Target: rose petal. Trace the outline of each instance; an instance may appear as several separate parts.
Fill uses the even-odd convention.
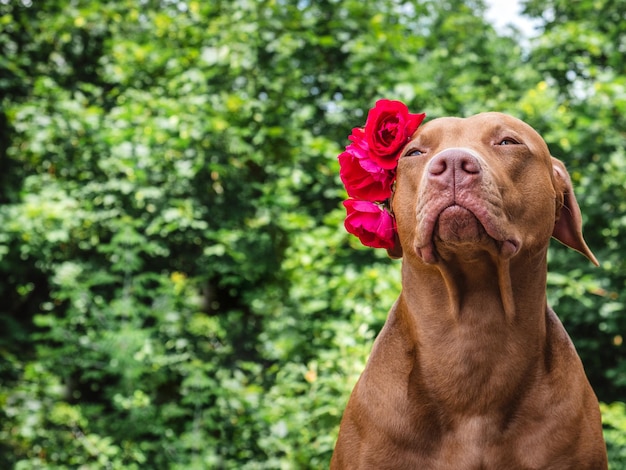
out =
[[[405,129],[405,133],[407,140],[410,140],[413,135],[418,128],[426,117],[425,113],[414,114],[408,113],[407,123]]]
[[[395,178],[395,173],[382,168],[368,158],[367,154],[364,157],[357,147],[353,145],[349,145],[343,153],[339,155],[340,171],[340,177],[345,186],[349,196],[370,201],[382,201],[390,197],[392,192],[392,184]]]
[[[362,244],[369,247],[391,249],[395,246],[395,226],[393,216],[388,212],[372,202],[350,199],[343,202],[347,211],[347,215],[344,225],[348,232],[358,237]]]

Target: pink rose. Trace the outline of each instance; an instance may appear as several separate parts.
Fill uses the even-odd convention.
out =
[[[382,99],[376,102],[375,107],[371,109],[368,115],[365,127],[365,133],[372,160],[384,169],[395,169],[401,148],[405,145],[424,119],[426,114],[411,114],[404,103],[398,101]]]
[[[363,245],[375,248],[379,248],[392,249],[395,244],[395,226],[393,217],[389,212],[372,202],[350,199],[343,202],[347,211],[347,215],[344,225],[348,232],[358,237]]]
[[[368,146],[363,129],[354,128],[350,137],[352,144],[348,145],[343,153],[339,155],[340,169],[340,177],[346,188],[348,196],[371,201],[383,201],[391,196],[391,188],[396,172],[384,169],[371,160]]]

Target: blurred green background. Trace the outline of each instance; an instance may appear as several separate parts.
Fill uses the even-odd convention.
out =
[[[341,413],[376,335],[400,289],[399,262],[388,259],[384,251],[364,248],[342,228],[344,190],[339,180],[337,156],[377,98],[399,99],[431,118],[493,110],[507,112],[527,121],[545,137],[553,154],[568,164],[585,220],[585,237],[602,264],[598,269],[581,256],[555,242],[550,253],[549,299],[575,342],[602,405],[610,458],[614,469],[626,468],[626,286],[626,18],[626,0],[526,0],[521,3],[539,27],[536,38],[526,41],[515,28],[496,31],[485,18],[484,0],[150,0],[70,1],[0,0],[0,468],[31,469],[316,469],[328,466]]]

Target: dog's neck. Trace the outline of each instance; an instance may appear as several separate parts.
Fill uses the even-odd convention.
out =
[[[499,400],[498,396],[509,396],[523,381],[529,370],[541,363],[546,334],[546,263],[545,252],[534,257],[516,257],[510,260],[490,259],[460,259],[452,257],[435,265],[425,265],[418,259],[404,259],[403,264],[403,290],[395,312],[414,337],[412,343],[422,345],[413,360],[430,382],[427,386],[431,393],[445,395],[458,393],[452,404],[464,403],[467,409],[479,413]],[[507,370],[502,370],[503,364],[507,365]]]
[[[546,250],[533,256],[522,254],[511,259],[502,259],[494,256],[450,255],[433,265],[426,265],[417,258],[405,257],[402,268],[403,283],[404,287],[402,294],[407,297],[408,305],[426,307],[419,310],[439,313],[433,319],[436,323],[445,317],[460,322],[488,311],[490,316],[498,316],[510,324],[525,320],[530,315],[543,312],[546,305],[546,279],[547,273]],[[485,305],[485,301],[491,301],[490,305]]]

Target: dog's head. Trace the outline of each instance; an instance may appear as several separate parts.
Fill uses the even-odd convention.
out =
[[[426,263],[432,264],[452,256],[476,257],[486,254],[503,258],[511,258],[523,252],[527,255],[543,255],[551,236],[583,254],[596,264],[596,260],[583,239],[580,210],[574,195],[570,178],[563,164],[551,156],[546,143],[534,129],[518,119],[499,113],[483,113],[467,118],[440,118],[423,125],[405,147],[398,164],[396,185],[392,206],[397,222],[399,241],[397,249],[391,250],[389,255],[397,257],[409,251]]]

